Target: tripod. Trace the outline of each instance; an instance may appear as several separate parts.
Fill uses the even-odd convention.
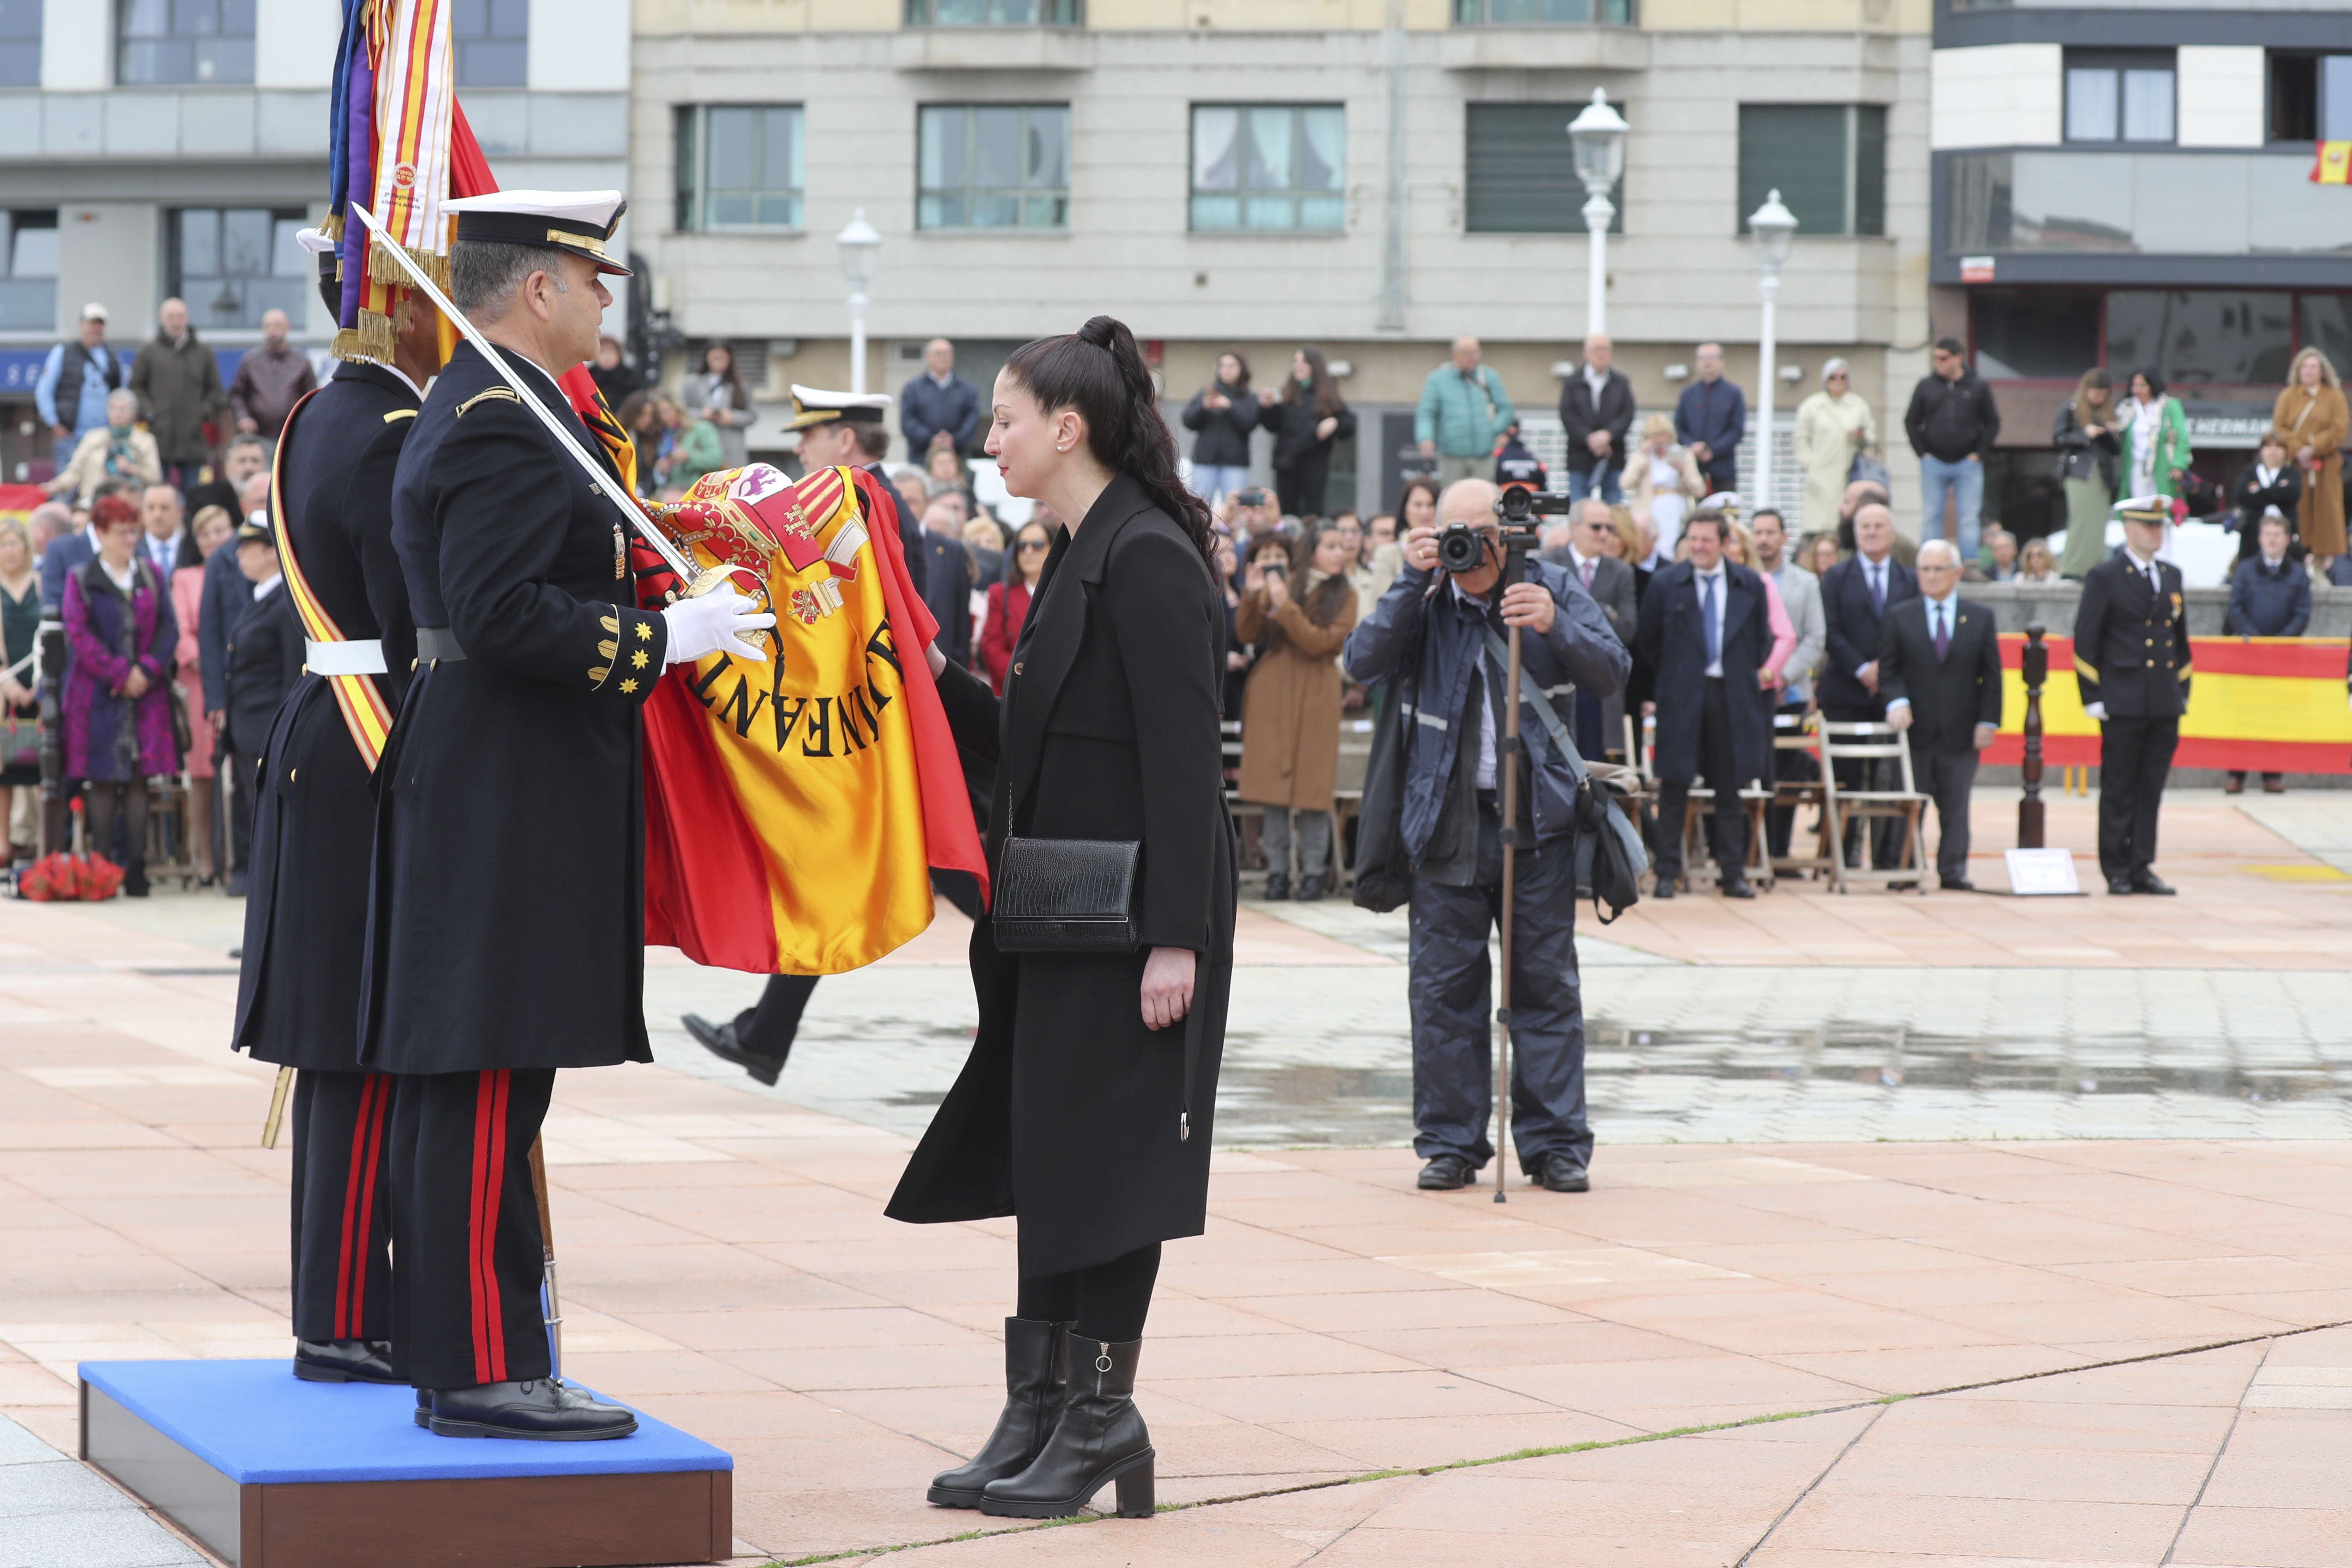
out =
[[[1502,871],[1499,929],[1500,964],[1496,1016],[1496,1067],[1495,1117],[1496,1181],[1495,1204],[1505,1204],[1510,1123],[1510,1045],[1516,860],[1518,834],[1518,801],[1522,630],[1517,624],[1507,626],[1505,731],[1497,743],[1498,763],[1503,772],[1500,793]],[[1514,583],[1528,580],[1527,559],[1535,540],[1533,528],[1512,525],[1508,492],[1496,510],[1505,515],[1503,574],[1498,581],[1505,591]]]

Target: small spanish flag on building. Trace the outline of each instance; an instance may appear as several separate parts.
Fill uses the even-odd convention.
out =
[[[2322,141],[2317,143],[2315,162],[2309,176],[2311,183],[2339,184],[2352,184],[2352,141]]]

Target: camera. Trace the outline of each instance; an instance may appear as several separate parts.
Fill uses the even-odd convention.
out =
[[[1446,572],[1458,574],[1475,571],[1484,559],[1486,542],[1482,532],[1464,523],[1456,522],[1448,525],[1438,533],[1436,543],[1440,566]]]
[[[1576,505],[1569,495],[1558,492],[1538,492],[1524,483],[1504,486],[1495,507],[1505,537],[1504,547],[1508,570],[1517,568],[1536,541],[1537,517],[1566,514]],[[1441,530],[1436,542],[1440,566],[1451,574],[1475,571],[1485,558],[1486,543],[1481,531],[1458,521]]]

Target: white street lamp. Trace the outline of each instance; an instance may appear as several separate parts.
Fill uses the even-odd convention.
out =
[[[1778,189],[1772,189],[1764,204],[1747,220],[1761,268],[1759,286],[1761,307],[1759,353],[1760,406],[1757,439],[1756,493],[1748,510],[1774,505],[1772,417],[1778,385],[1776,311],[1780,269],[1790,254],[1799,221],[1781,202]]]
[[[836,237],[844,275],[851,286],[849,300],[851,334],[850,344],[851,368],[849,391],[861,395],[866,390],[866,310],[868,302],[866,289],[877,273],[881,236],[867,221],[861,206]]]
[[[1606,250],[1608,233],[1616,212],[1609,195],[1622,174],[1629,125],[1608,102],[1603,89],[1596,88],[1587,107],[1569,125],[1577,174],[1588,191],[1588,199],[1581,211],[1587,230],[1589,268],[1587,335],[1606,331]]]

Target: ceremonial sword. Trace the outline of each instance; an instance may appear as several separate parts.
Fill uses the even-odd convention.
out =
[[[425,296],[481,354],[564,451],[591,479],[593,490],[609,500],[636,535],[655,551],[686,587],[676,596],[690,598],[703,595],[748,569],[723,565],[701,569],[657,527],[604,467],[590,455],[529,387],[493,344],[436,286],[368,208],[355,201],[349,207],[376,237],[384,240],[387,250],[416,289]],[[749,596],[764,609],[766,595],[756,587]],[[746,632],[741,637],[765,641],[764,632]]]

